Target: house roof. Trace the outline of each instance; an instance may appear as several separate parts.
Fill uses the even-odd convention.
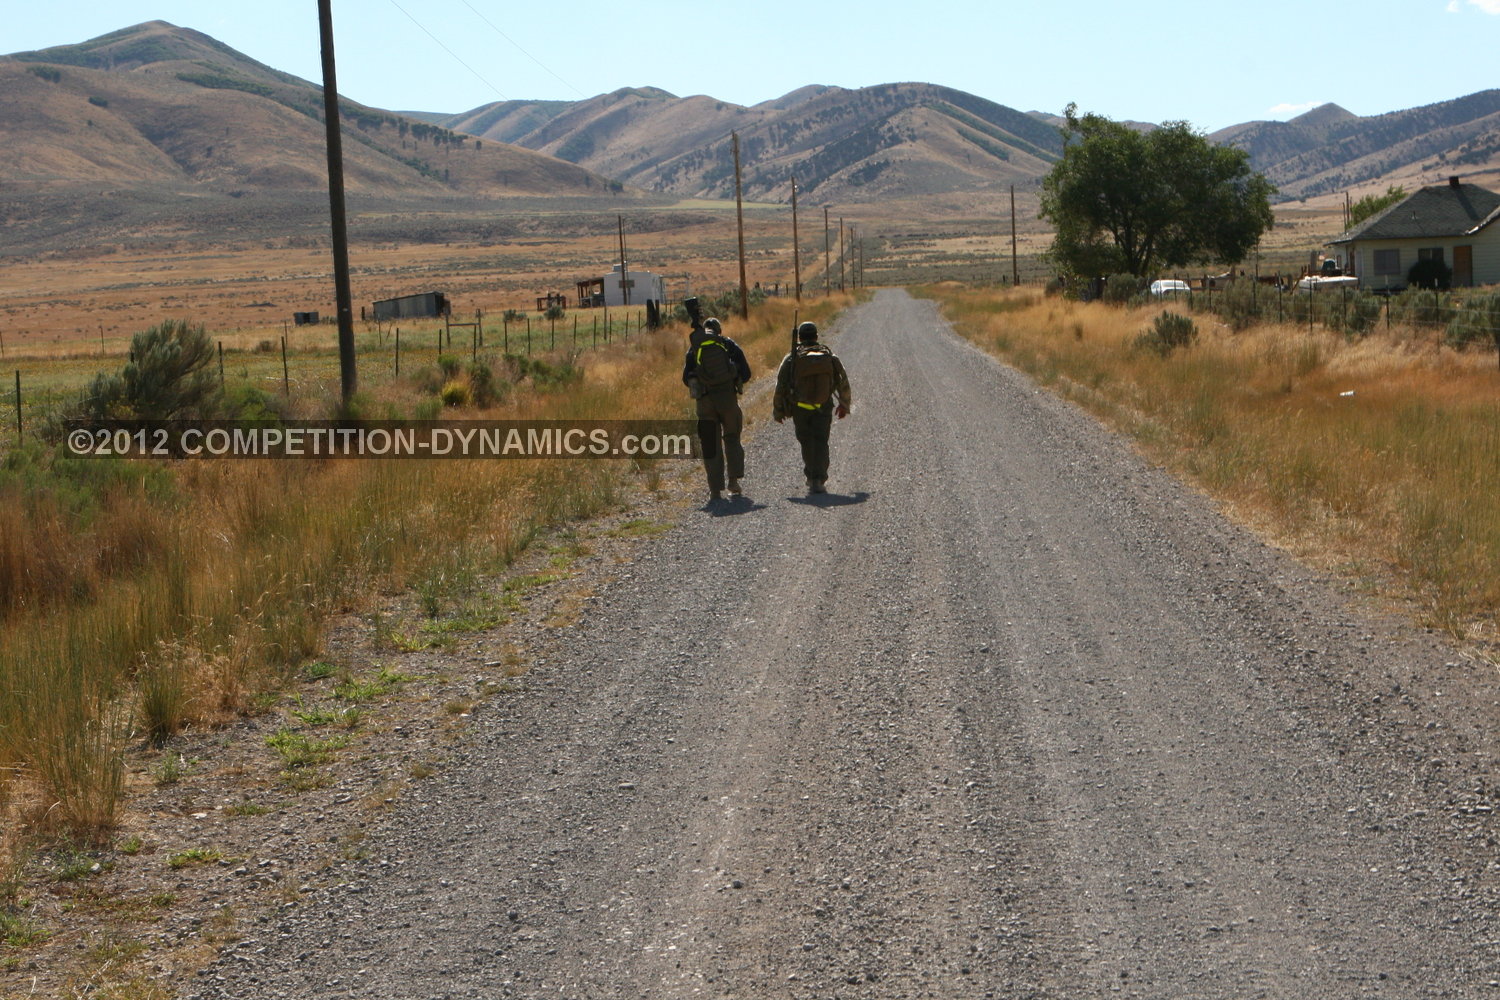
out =
[[[1447,184],[1423,187],[1406,198],[1339,237],[1332,243],[1346,243],[1358,240],[1375,240],[1458,237],[1472,233],[1500,218],[1500,195],[1473,184],[1451,182]]]

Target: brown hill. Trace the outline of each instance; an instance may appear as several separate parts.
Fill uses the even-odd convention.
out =
[[[811,86],[749,108],[701,96],[679,98],[655,88],[625,89],[580,102],[505,102],[441,120],[446,127],[548,153],[645,189],[687,197],[733,197],[732,131],[739,133],[744,192],[751,199],[786,200],[793,175],[801,190],[821,201],[860,202],[968,192],[997,193],[1012,184],[1030,186],[1049,169],[1062,149],[1057,129],[1028,115],[953,89],[918,83],[901,83],[858,89]]]
[[[326,189],[321,88],[245,57],[201,33],[157,21],[132,27],[81,44],[18,54],[0,60],[0,88],[8,97],[0,106],[0,173],[21,190],[104,183],[118,188],[164,188],[197,193],[257,190],[281,192]],[[494,142],[478,142],[435,125],[341,101],[345,130],[346,182],[351,193],[408,197],[624,194],[619,185],[578,166]]]
[[[1306,198],[1425,175],[1460,174],[1472,175],[1500,168],[1500,90],[1487,90],[1457,99],[1376,116],[1359,117],[1329,103],[1287,122],[1253,122],[1215,132],[1210,139],[1244,148],[1250,155],[1252,164],[1277,185],[1283,198]]]

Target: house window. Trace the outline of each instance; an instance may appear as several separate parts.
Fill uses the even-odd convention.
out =
[[[1374,273],[1378,276],[1386,275],[1397,276],[1401,275],[1400,256],[1400,249],[1378,249],[1373,252]]]
[[[1444,263],[1444,250],[1441,246],[1434,248],[1424,248],[1418,250],[1418,262],[1432,260],[1440,263]]]

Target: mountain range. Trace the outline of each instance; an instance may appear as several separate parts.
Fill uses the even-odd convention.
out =
[[[350,193],[398,199],[604,198],[647,205],[688,198],[728,198],[734,195],[733,144],[737,136],[746,199],[786,203],[796,186],[814,204],[909,206],[957,217],[994,209],[1012,186],[1034,198],[1036,187],[1062,152],[1056,115],[1019,111],[961,91],[925,83],[895,83],[852,90],[815,84],[749,108],[703,96],[678,97],[655,88],[629,88],[579,101],[506,101],[455,115],[386,111],[342,101],[347,181]],[[325,182],[321,88],[261,64],[198,32],[156,20],[73,45],[0,57],[0,174],[4,199],[77,187],[213,196],[322,190]],[[1252,122],[1217,131],[1209,139],[1243,148],[1286,198],[1310,198],[1397,179],[1500,170],[1500,92],[1499,88],[1419,108],[1362,118],[1329,103],[1288,122]]]

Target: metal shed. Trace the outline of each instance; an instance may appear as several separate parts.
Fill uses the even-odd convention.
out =
[[[445,316],[451,311],[451,305],[445,293],[434,291],[375,301],[374,306],[374,317],[377,322],[398,319]]]

